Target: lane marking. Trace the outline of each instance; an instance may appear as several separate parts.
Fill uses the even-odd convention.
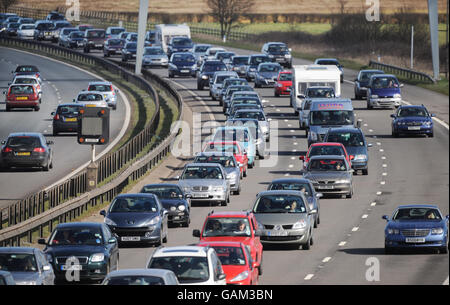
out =
[[[358,231],[359,227],[354,227],[352,230],[352,232],[354,232]]]
[[[382,167],[385,168],[387,167],[387,164],[383,164]]]
[[[368,218],[368,214],[364,214],[362,217],[362,219],[367,219]]]
[[[342,247],[343,246],[346,244],[346,241],[343,241],[338,244],[338,245]]]
[[[306,280],[311,280],[313,278],[314,274],[309,274],[303,279]]]
[[[372,202],[371,204],[372,208],[374,205],[375,207],[377,203],[376,202]]]
[[[443,285],[449,285],[449,277],[446,277],[448,278],[444,281]]]
[[[382,194],[382,192],[380,191],[375,194],[378,195],[378,196]]]
[[[330,261],[331,259],[331,257],[326,257],[321,261],[324,263],[326,263]]]
[[[381,181],[380,183],[381,185],[385,185],[386,182],[385,181]]]
[[[387,176],[387,173],[385,172],[381,174],[383,175],[381,176]]]

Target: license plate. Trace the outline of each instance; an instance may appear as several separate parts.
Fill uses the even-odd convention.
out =
[[[76,122],[77,120],[77,118],[67,118],[66,117],[65,122]]]
[[[181,70],[181,73],[188,73],[191,71],[187,70]]]
[[[84,44],[82,42],[78,42],[77,44],[78,46],[82,46]]]
[[[19,152],[18,151],[17,156],[29,156],[32,154],[29,152]]]
[[[270,231],[268,232],[268,236],[288,236],[288,231],[282,230],[273,230],[275,231]]]
[[[178,220],[182,217],[178,216],[174,216],[173,218],[174,220]]]
[[[334,189],[334,186],[330,185],[331,186],[318,186],[318,189]]]
[[[408,130],[419,130],[422,128],[419,126],[415,126],[411,127],[408,127]]]
[[[28,97],[16,97],[16,100],[28,100]]]
[[[86,107],[97,107],[97,105],[93,104],[86,104]]]
[[[132,242],[139,241],[142,239],[139,237],[121,237],[121,241],[128,242]]]
[[[208,198],[208,194],[194,194],[193,197],[196,198]]]
[[[406,238],[406,243],[425,243],[425,238]]]
[[[102,47],[102,44],[96,44],[95,47]]]
[[[48,36],[52,35],[51,32],[46,32],[45,35]]]
[[[61,265],[61,270],[64,271],[68,270],[81,271],[83,269],[82,266],[83,265]]]

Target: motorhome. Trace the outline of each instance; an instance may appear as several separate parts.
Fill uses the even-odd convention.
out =
[[[168,45],[170,42],[172,37],[184,37],[191,38],[191,35],[189,26],[185,24],[160,24],[155,26],[155,44],[162,46],[163,50],[167,53],[168,49]]]

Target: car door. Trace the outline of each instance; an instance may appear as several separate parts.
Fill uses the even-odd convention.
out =
[[[110,264],[111,271],[114,270],[118,270],[119,266],[119,252],[118,243],[109,243],[109,240],[113,238],[113,235],[108,226],[103,224],[102,227],[103,234],[104,236],[104,240],[105,246],[109,254],[110,260],[111,266]]]
[[[219,279],[220,274],[224,274],[220,260],[219,260],[215,251],[210,251],[209,254],[212,269],[212,273],[213,285],[226,285],[226,278],[224,277],[223,279]]]
[[[38,263],[38,267],[41,273],[42,283],[45,285],[53,285],[55,276],[54,275],[53,269],[51,265],[47,260],[45,256],[42,251],[38,250],[36,252],[36,259]],[[44,270],[44,266],[46,266],[50,267],[50,270]]]

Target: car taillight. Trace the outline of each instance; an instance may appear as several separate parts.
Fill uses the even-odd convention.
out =
[[[110,90],[113,94],[114,96],[115,94],[115,92],[112,86],[110,86]]]
[[[3,149],[2,152],[7,153],[12,152],[12,149],[8,147],[7,147]]]
[[[38,74],[37,72],[35,76],[38,78],[39,78],[40,74],[39,76],[39,72]]]
[[[59,120],[60,118],[58,114],[56,114],[53,119],[55,120]]]
[[[45,149],[41,147],[37,147],[39,148],[34,148],[33,152],[42,153],[46,152],[45,151]]]

